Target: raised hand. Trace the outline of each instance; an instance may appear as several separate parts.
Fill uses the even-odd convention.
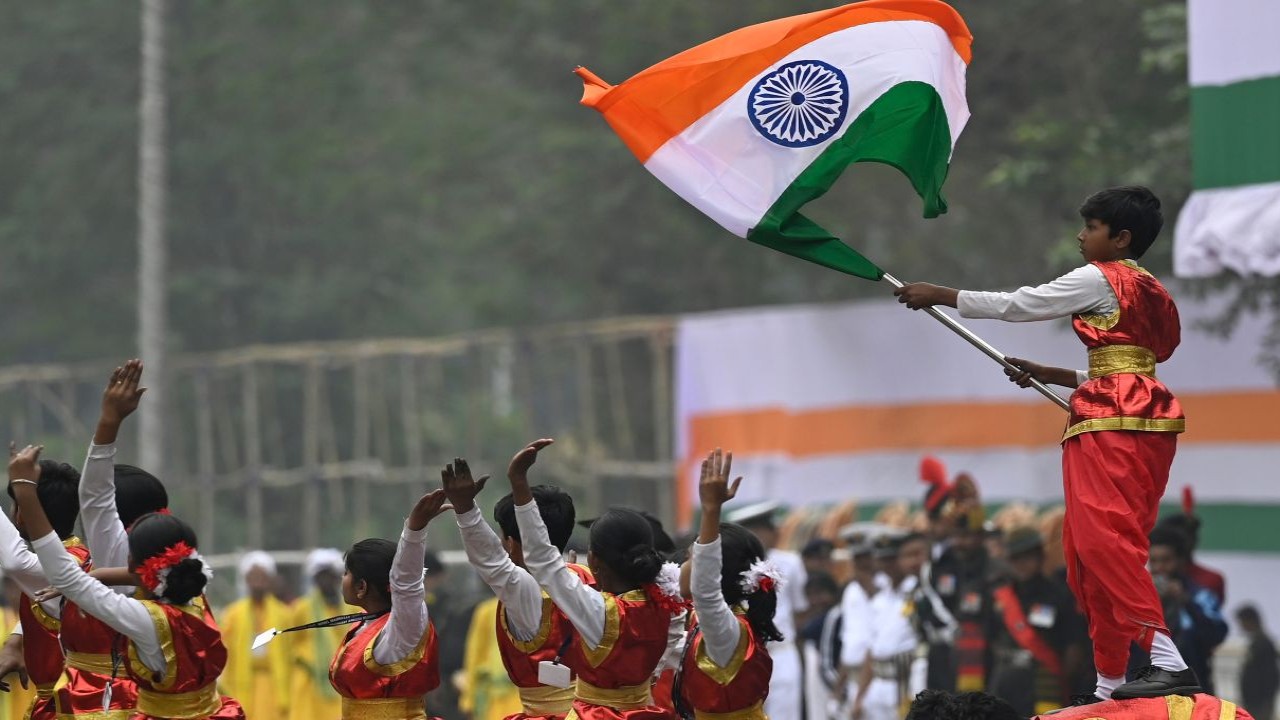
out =
[[[126,418],[136,410],[147,388],[139,386],[143,370],[142,360],[132,359],[114,370],[103,393],[101,414],[94,438],[96,444],[108,444],[114,442],[120,426]]]
[[[39,458],[44,446],[27,445],[23,450],[17,451],[15,443],[10,443],[9,476],[10,481],[17,480],[23,480],[37,483],[40,476]]]
[[[527,477],[528,470],[535,464],[539,452],[554,443],[553,439],[545,438],[534,441],[518,452],[510,462],[507,473],[512,489],[513,502],[517,505],[525,505],[533,500]]]
[[[408,526],[410,530],[418,531],[423,529],[433,519],[444,512],[452,509],[452,505],[446,502],[446,496],[443,489],[436,489],[422,496],[415,505],[408,518]]]
[[[718,510],[727,502],[736,496],[742,477],[738,477],[730,484],[728,480],[731,475],[732,452],[724,453],[718,448],[702,461],[699,491],[701,504],[704,509],[713,508]]]
[[[464,458],[455,458],[455,462],[444,467],[441,472],[443,491],[457,514],[463,514],[469,512],[475,507],[475,499],[482,490],[489,478],[488,474],[474,481],[467,462]]]

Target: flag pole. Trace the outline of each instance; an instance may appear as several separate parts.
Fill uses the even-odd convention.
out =
[[[1001,365],[1006,369],[1020,372],[1020,369],[1008,362],[1004,354],[943,312],[934,307],[925,307],[925,311],[944,325]],[[1064,410],[1069,410],[1069,403],[1057,393],[1041,382],[1033,378],[1030,385]],[[882,278],[898,289],[904,287],[904,283],[889,273],[884,273]]]

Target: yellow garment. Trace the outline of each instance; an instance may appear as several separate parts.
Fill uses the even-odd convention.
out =
[[[341,698],[328,682],[328,668],[351,625],[300,631],[282,637],[292,638],[293,662],[291,670],[291,694],[290,717],[294,720],[338,720],[342,714]],[[337,606],[328,605],[317,589],[295,602],[291,609],[293,615],[286,625],[291,627],[357,611],[358,609],[340,602]]]
[[[468,632],[463,669],[463,681],[460,690],[459,708],[474,718],[502,718],[522,711],[522,704],[516,688],[509,678],[501,657],[496,636],[498,599],[491,598],[478,604],[474,611]]]
[[[289,627],[290,609],[270,594],[262,603],[256,604],[248,597],[230,604],[218,618],[228,657],[226,667],[219,680],[221,693],[237,699],[245,709],[246,717],[267,719],[288,717],[293,638],[289,635],[282,636],[255,652],[250,649],[254,638],[260,633],[270,628],[283,629]]]
[[[0,693],[0,720],[22,720],[35,698],[36,692],[34,684],[30,682],[28,688],[24,689],[17,674],[13,673],[6,678],[11,690],[7,693]],[[11,629],[18,623],[18,615],[17,610],[6,606],[0,608],[0,629],[6,630]],[[0,641],[9,637],[5,635]]]

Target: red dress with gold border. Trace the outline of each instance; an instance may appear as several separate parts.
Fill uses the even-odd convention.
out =
[[[555,660],[566,640],[574,631],[571,622],[554,604],[547,594],[543,593],[541,624],[533,638],[526,643],[516,639],[509,630],[503,604],[498,604],[496,634],[501,659],[510,679],[519,692],[524,710],[520,713],[507,716],[504,720],[563,720],[573,705],[574,689],[552,687],[541,684],[538,679],[539,662]],[[594,587],[595,581],[589,569],[580,565],[569,564],[568,568],[577,574],[586,585]]]
[[[117,654],[117,663],[123,662],[124,638],[100,620],[86,613],[70,601],[64,601],[61,614],[61,641],[67,664],[53,691],[58,720],[73,720],[79,716],[91,720],[127,720],[135,714],[137,699],[136,686],[121,664],[113,663],[113,648]],[[103,709],[104,692],[110,684],[110,702],[106,710]]]
[[[757,641],[749,622],[741,614],[737,618],[741,629],[738,645],[728,665],[722,668],[714,663],[707,653],[702,633],[696,629],[692,632],[682,660],[680,684],[684,706],[693,710],[698,720],[726,717],[735,720],[767,720],[763,706],[769,690],[773,664],[764,643]]]
[[[1198,694],[1193,697],[1174,696],[1124,700],[1110,700],[1085,706],[1066,708],[1051,715],[1035,716],[1035,720],[1254,720],[1247,711],[1231,702],[1206,694]]]
[[[379,664],[373,657],[374,642],[391,618],[388,614],[358,626],[349,632],[330,665],[330,682],[342,699],[342,720],[421,720],[425,718],[423,697],[440,684],[437,642],[434,626],[430,622],[416,649],[402,661],[389,665]]]
[[[24,593],[20,596],[18,605],[19,621],[23,631],[23,653],[29,679],[36,689],[36,697],[26,716],[32,720],[55,720],[58,714],[54,700],[54,689],[63,674],[64,658],[59,636],[61,629],[61,620],[46,613],[41,606]],[[76,558],[82,569],[87,571],[90,566],[89,549],[75,536],[63,539],[63,545],[72,556]]]
[[[654,705],[651,695],[651,682],[654,672],[666,651],[671,613],[650,601],[644,590],[635,590],[619,595],[604,593],[605,621],[601,643],[594,649],[589,649],[580,637],[572,643],[565,660],[577,674],[576,694],[572,709],[565,720],[671,720],[676,716],[670,711]]]
[[[133,641],[126,642],[125,666],[137,685],[138,701],[134,720],[245,720],[244,712],[238,701],[217,693],[217,681],[226,664],[226,652],[219,629],[204,600],[202,596],[185,605],[176,605],[141,599],[155,626],[166,665],[163,674],[154,673],[140,661]]]

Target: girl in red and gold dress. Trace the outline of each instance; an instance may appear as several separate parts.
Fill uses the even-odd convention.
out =
[[[78,607],[125,636],[124,669],[137,685],[137,718],[180,718],[184,720],[239,720],[245,717],[237,701],[217,695],[216,680],[225,664],[226,652],[218,629],[205,605],[201,594],[213,572],[198,554],[195,531],[172,515],[154,513],[142,516],[128,532],[129,568],[139,579],[143,599],[123,597],[81,570],[72,557],[66,553],[48,521],[36,493],[40,469],[37,461],[41,448],[29,446],[12,457],[9,466],[10,486],[31,535],[36,538],[32,545],[51,584]]]
[[[452,507],[446,504],[443,490],[436,490],[420,498],[404,525],[398,544],[382,539],[367,539],[355,543],[346,555],[342,587],[343,601],[379,616],[366,620],[347,633],[330,666],[330,683],[342,698],[342,720],[419,720],[425,717],[424,696],[440,684],[436,635],[429,618],[423,581],[426,529],[429,520]]]
[[[666,650],[671,619],[684,609],[678,586],[678,568],[665,564],[654,547],[653,534],[647,519],[635,511],[612,508],[591,525],[588,564],[600,590],[593,589],[584,582],[580,574],[570,569],[550,540],[526,476],[539,451],[554,442],[546,438],[530,444],[513,458],[508,470],[526,567],[572,624],[575,636],[568,645],[562,661],[577,674],[573,706],[565,720],[671,720],[673,713],[654,704],[650,693],[651,679]],[[558,674],[554,668],[543,668],[549,679]]]
[[[695,618],[682,657],[677,683],[677,706],[684,717],[703,718],[731,717],[735,720],[767,720],[763,706],[768,693],[773,664],[765,643],[784,639],[773,622],[781,573],[768,561],[765,548],[755,535],[737,524],[720,522],[721,506],[736,495],[741,478],[728,485],[733,455],[724,456],[718,448],[702,464],[700,486],[702,513],[700,531],[681,579],[689,579],[689,592],[693,600]]]

